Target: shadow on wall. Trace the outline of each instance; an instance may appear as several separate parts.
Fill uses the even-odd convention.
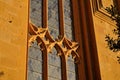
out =
[[[4,75],[4,72],[2,70],[0,73],[0,77]]]

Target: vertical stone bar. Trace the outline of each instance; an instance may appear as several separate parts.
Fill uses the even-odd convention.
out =
[[[42,77],[43,75],[43,80],[48,80],[48,58],[47,51],[43,51],[42,54],[43,52],[43,68],[42,66],[43,71],[41,72],[43,72]],[[44,28],[48,28],[48,0],[43,0],[43,17],[42,20],[43,22],[42,25],[43,23],[42,27]]]
[[[64,56],[61,56],[61,70],[62,76],[62,80],[67,80],[67,69],[66,66],[67,68],[66,64],[67,66],[66,61],[66,56],[62,55]]]
[[[48,58],[47,51],[46,50],[42,52],[43,54],[43,64],[42,71],[43,73],[42,74],[43,80],[48,80]]]
[[[62,37],[64,37],[64,12],[63,7],[64,9],[63,4],[63,0],[58,0],[59,2],[58,6],[59,4],[58,8],[59,6],[59,16],[60,26],[59,29],[60,27],[59,35]],[[62,70],[61,68],[62,76],[62,80],[67,80],[67,74],[66,61],[66,57],[64,56],[62,56],[61,60],[61,64],[62,68],[61,66]]]
[[[42,10],[43,14],[41,15],[43,15],[42,22],[44,28],[47,28],[48,26],[48,0],[43,0],[43,12]]]
[[[60,27],[60,31],[59,31],[61,36],[63,37],[64,35],[64,12],[63,7],[64,9],[63,4],[63,0],[59,0],[59,15]]]
[[[26,80],[26,66],[27,44],[27,35],[28,19],[28,0],[0,0],[0,72],[2,72],[2,75],[0,76],[0,80]]]

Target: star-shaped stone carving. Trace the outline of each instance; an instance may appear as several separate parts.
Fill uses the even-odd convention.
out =
[[[75,59],[75,62],[78,62],[80,59],[79,55],[76,50],[77,50],[79,46],[77,42],[73,42],[68,39],[64,36],[59,36],[57,37],[59,38],[54,40],[50,34],[48,30],[48,28],[38,28],[34,25],[31,23],[29,25],[29,35],[28,35],[29,37],[28,46],[31,46],[31,42],[32,43],[36,40],[38,44],[41,48],[41,52],[42,51],[46,50],[47,53],[51,53],[53,47],[55,47],[57,51],[57,55],[61,56],[65,56],[66,58],[71,55],[72,55],[72,58]]]

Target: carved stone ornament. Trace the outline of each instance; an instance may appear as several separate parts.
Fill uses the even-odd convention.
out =
[[[81,59],[80,58],[77,52],[75,51],[77,50],[79,46],[77,42],[73,42],[69,40],[65,37],[63,36],[64,37],[60,36],[57,37],[59,38],[54,40],[50,34],[48,30],[48,26],[47,28],[38,28],[34,25],[31,23],[29,23],[29,36],[28,34],[29,38],[28,45],[30,47],[32,43],[36,40],[38,45],[40,46],[41,51],[46,51],[47,53],[51,53],[53,47],[55,47],[55,48],[57,51],[57,55],[61,56],[65,56],[66,58],[71,55],[72,55],[72,58],[76,60],[74,61],[77,62]]]

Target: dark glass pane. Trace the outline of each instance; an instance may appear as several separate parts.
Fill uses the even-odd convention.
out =
[[[56,55],[57,53],[56,49],[54,47],[51,54],[50,52],[48,55],[48,79],[51,80],[61,80],[61,62],[60,57]]]
[[[58,37],[59,33],[59,25],[58,12],[58,0],[48,0],[48,26],[50,33],[54,39]]]
[[[75,67],[74,59],[73,61],[72,56],[70,56],[69,58],[68,56],[67,65],[67,76],[68,80],[76,80],[76,76]]]
[[[30,0],[30,18],[31,22],[37,26],[41,27],[42,25],[42,0]]]
[[[71,1],[69,0],[64,0],[64,13],[65,27],[65,34],[68,39],[73,40],[73,30],[72,21],[72,17],[71,14],[72,16],[71,5]]]

